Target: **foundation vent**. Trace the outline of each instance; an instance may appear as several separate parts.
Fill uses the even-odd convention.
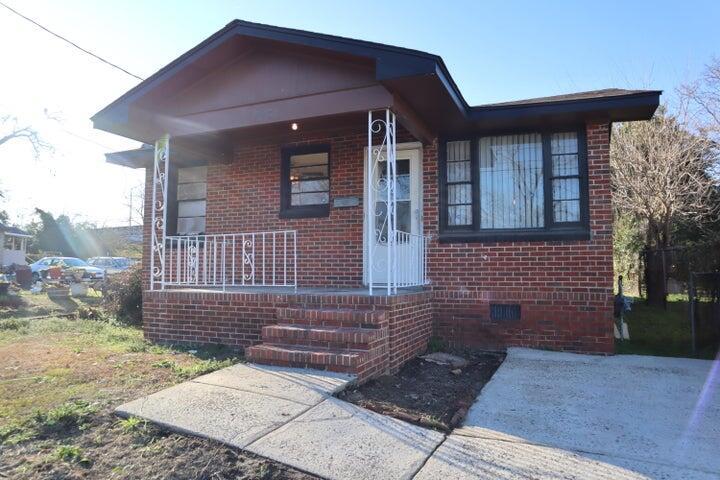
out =
[[[521,316],[521,309],[520,304],[490,304],[490,316],[491,320],[499,321],[503,321],[520,320]]]

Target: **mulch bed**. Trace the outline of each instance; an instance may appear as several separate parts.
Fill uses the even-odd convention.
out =
[[[505,358],[504,354],[481,352],[463,349],[447,351],[465,358],[469,362],[467,366],[457,369],[449,365],[441,365],[424,360],[418,357],[407,363],[397,374],[382,376],[359,387],[346,390],[338,394],[339,398],[365,408],[425,427],[448,432],[460,424],[483,387],[490,379]]]

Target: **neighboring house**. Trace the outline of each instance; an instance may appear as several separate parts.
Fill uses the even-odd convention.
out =
[[[13,265],[27,265],[26,260],[27,240],[32,237],[30,234],[18,228],[5,225],[0,222],[0,246],[3,246],[0,250],[0,267],[7,267]]]
[[[245,348],[250,360],[285,365],[304,365],[359,373],[362,379],[394,370],[425,349],[432,335],[450,343],[497,349],[513,345],[608,354],[613,352],[612,285],[612,221],[609,150],[611,122],[651,119],[662,92],[612,89],[469,107],[440,57],[409,49],[235,20],[93,116],[94,127],[156,146],[108,154],[109,162],[146,169],[144,330],[150,339],[167,342],[220,343]]]

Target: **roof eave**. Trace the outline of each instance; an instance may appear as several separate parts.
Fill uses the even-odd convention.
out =
[[[140,148],[138,149],[115,152],[105,154],[106,162],[111,164],[133,168],[145,168],[152,165],[154,156],[154,149],[150,148]]]
[[[470,115],[475,121],[508,120],[535,117],[566,115],[594,115],[605,112],[609,122],[620,121],[647,120],[651,118],[659,105],[659,99],[662,91],[655,90],[615,96],[541,103],[509,105],[471,107]]]

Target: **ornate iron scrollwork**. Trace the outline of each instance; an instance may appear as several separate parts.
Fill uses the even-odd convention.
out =
[[[165,135],[156,141],[153,170],[151,225],[151,268],[150,289],[155,290],[158,283],[164,288],[165,255],[167,200],[167,177],[169,161],[169,136]]]

